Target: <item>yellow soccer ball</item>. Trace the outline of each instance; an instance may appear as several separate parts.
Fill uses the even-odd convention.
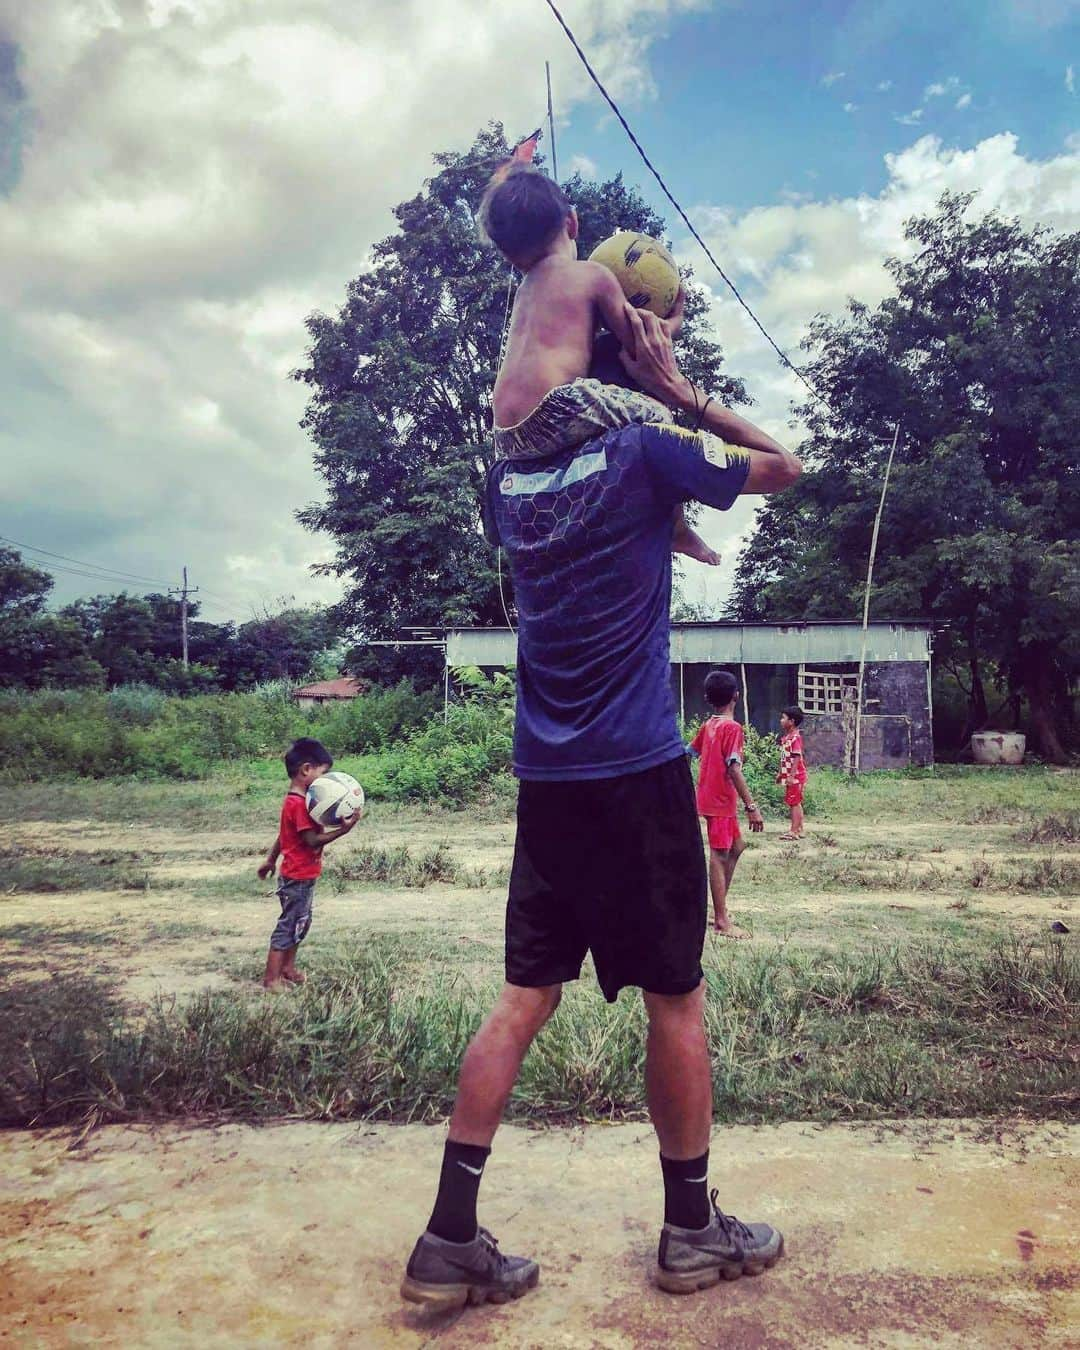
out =
[[[618,231],[599,244],[588,259],[606,266],[615,274],[629,303],[636,308],[646,309],[665,319],[673,308],[680,286],[680,275],[673,256],[663,244],[648,236],[632,231]]]

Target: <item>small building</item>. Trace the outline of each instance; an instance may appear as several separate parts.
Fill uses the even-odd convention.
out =
[[[932,627],[925,620],[878,620],[867,626],[861,716],[855,717],[863,630],[860,622],[839,620],[781,623],[700,622],[671,624],[672,689],[683,723],[707,716],[702,684],[710,669],[725,668],[738,675],[742,688],[741,719],[764,733],[777,731],[780,712],[787,704],[798,703],[806,714],[802,729],[808,764],[853,765],[857,743],[860,770],[933,764],[931,685]],[[460,628],[446,631],[447,668],[473,664],[489,671],[516,665],[516,635],[509,629]]]
[[[367,687],[366,682],[347,677],[316,682],[291,690],[291,697],[301,708],[310,708],[332,702],[351,701],[363,693]]]

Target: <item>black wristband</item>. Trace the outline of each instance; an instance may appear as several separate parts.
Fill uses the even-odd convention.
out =
[[[711,395],[706,398],[705,403],[697,417],[697,424],[695,429],[700,431],[709,405],[715,399]],[[696,390],[695,392],[695,405],[696,403]]]

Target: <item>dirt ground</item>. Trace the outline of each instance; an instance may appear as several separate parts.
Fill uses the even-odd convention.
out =
[[[59,1133],[5,1135],[0,1147],[0,1340],[19,1347],[140,1346],[555,1347],[634,1350],[638,1347],[1075,1346],[1080,1342],[1080,1126],[1051,1125],[997,1137],[969,1122],[946,1126],[729,1128],[713,1137],[713,1170],[725,1206],[748,1218],[769,1218],[787,1235],[788,1255],[772,1272],[683,1298],[664,1295],[650,1284],[661,1193],[654,1141],[647,1127],[630,1125],[536,1132],[510,1127],[500,1134],[482,1195],[482,1216],[510,1251],[525,1251],[541,1262],[541,1286],[517,1304],[434,1315],[401,1304],[396,1291],[404,1262],[430,1207],[442,1129],[296,1124],[268,1128],[104,1128],[76,1152]]]
[[[716,1131],[711,1174],[727,1210],[776,1223],[788,1236],[788,1256],[769,1274],[680,1300],[649,1284],[661,1200],[654,1136],[641,1124],[500,1133],[482,1197],[482,1217],[510,1251],[527,1251],[542,1263],[541,1287],[519,1304],[435,1317],[402,1306],[396,1292],[404,1261],[430,1208],[442,1139],[441,1128],[288,1124],[259,1128],[107,1127],[73,1150],[70,1132],[0,1134],[0,1344],[19,1346],[359,1346],[631,1347],[1080,1346],[1080,1126],[1056,1124],[999,1130],[976,1121],[890,1127],[789,1125]],[[251,988],[277,908],[272,884],[257,882],[253,869],[270,841],[265,832],[215,832],[70,820],[12,825],[13,847],[37,855],[122,853],[149,876],[147,889],[0,893],[0,975],[37,980],[80,969],[113,981],[132,1007],[210,987]],[[891,825],[883,855],[881,827],[855,820],[831,824],[793,853],[773,834],[755,840],[736,880],[732,909],[760,943],[904,940],[922,925],[940,935],[1044,934],[1055,919],[1080,932],[1076,896],[973,889],[962,880],[976,858],[1000,869],[1048,851],[1017,845],[1012,825],[955,825],[931,818]],[[320,883],[312,943],[354,933],[435,934],[444,945],[467,943],[478,974],[498,967],[512,824],[372,815],[362,842],[420,852],[446,845],[462,880],[419,888]],[[813,880],[785,889],[785,858],[873,860],[882,882],[843,890]],[[932,868],[956,874],[956,886],[920,888],[918,879]],[[901,866],[912,885],[898,886],[888,872]],[[1080,858],[1076,846],[1053,850],[1057,859]]]

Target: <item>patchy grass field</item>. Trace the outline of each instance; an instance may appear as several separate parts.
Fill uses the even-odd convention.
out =
[[[272,838],[281,786],[276,773],[239,766],[203,784],[75,783],[3,790],[9,836],[0,877],[0,1016],[10,1030],[0,1046],[0,1115],[9,1123],[185,1116],[430,1119],[447,1112],[462,1049],[501,976],[503,906],[513,836],[512,797],[504,785],[481,807],[459,812],[374,806],[360,831],[328,850],[312,934],[301,953],[312,980],[305,990],[265,997],[256,984],[277,906],[271,884],[258,882],[254,869]],[[733,912],[755,935],[750,943],[710,942],[706,955],[718,1120],[731,1122],[958,1115],[1066,1116],[1079,1106],[1080,856],[1076,808],[1080,775],[1051,770],[945,770],[847,780],[815,774],[808,806],[809,836],[801,845],[783,845],[778,817],[743,859],[732,896]],[[589,975],[575,986],[526,1063],[511,1114],[529,1120],[641,1118],[641,1002],[628,992],[608,1010]]]

